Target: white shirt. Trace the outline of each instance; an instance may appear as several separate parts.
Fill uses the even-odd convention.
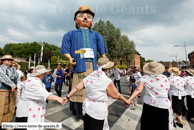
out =
[[[168,91],[170,87],[169,81],[168,81],[167,77],[162,74],[155,75],[151,75],[147,74],[140,78],[140,82],[145,86],[145,96],[143,98],[143,102],[152,106],[164,109],[168,109],[169,113],[169,129],[173,129],[173,113],[170,100],[168,98]]]
[[[194,77],[190,76],[188,76],[184,78],[185,82],[184,86],[185,84],[185,89],[186,95],[191,95],[192,98],[194,98]]]
[[[28,78],[26,81],[22,82],[19,83],[18,88],[22,89],[22,95],[20,100],[19,100],[17,109],[16,113],[16,117],[28,117],[28,122],[44,122],[45,114],[46,100],[48,96],[52,94],[47,91],[46,92],[45,86],[42,82],[42,80],[36,77],[28,77]]]
[[[139,80],[141,77],[141,73],[139,71],[138,73],[134,73],[133,76],[136,81],[135,84],[138,85],[139,81]]]
[[[28,73],[27,76],[27,78],[31,76],[29,75],[32,73]]]
[[[115,69],[113,69],[113,73],[115,77],[115,80],[120,80],[120,75],[121,71],[117,68]]]
[[[95,71],[85,78],[84,77],[83,82],[84,84],[86,97],[83,103],[83,113],[85,116],[85,112],[86,113],[95,119],[101,120],[105,120],[103,130],[109,130],[108,122],[107,117],[108,119],[108,106],[106,102],[108,99],[107,91],[106,90],[108,86],[112,81],[112,80],[108,78],[104,72],[99,70],[97,70]]]
[[[180,100],[181,99],[183,98],[181,97],[186,95],[186,92],[184,90],[184,83],[185,85],[184,81],[185,82],[184,78],[183,78],[179,76],[170,76],[168,79],[170,83],[170,87],[169,94],[171,100],[172,98],[172,94],[174,96],[178,96]]]
[[[24,75],[22,71],[17,69],[18,76],[17,83],[18,85],[20,83],[21,79],[21,77],[24,77]],[[17,108],[17,105],[20,99],[20,89],[17,89],[17,93],[16,106]]]

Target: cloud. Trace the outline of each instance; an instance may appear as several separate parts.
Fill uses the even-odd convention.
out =
[[[67,32],[75,29],[74,14],[80,5],[88,5],[96,14],[93,23],[98,22],[99,19],[111,21],[117,28],[121,28],[122,34],[128,35],[129,39],[135,41],[137,50],[147,59],[152,59],[156,61],[165,60],[169,61],[174,58],[169,56],[177,54],[180,59],[185,59],[185,52],[183,47],[174,48],[174,44],[184,44],[185,41],[187,45],[187,53],[193,51],[194,45],[193,31],[194,29],[194,12],[193,7],[194,1],[190,0],[173,0],[169,1],[165,0],[161,1],[157,0],[156,1],[150,0],[122,0],[124,1],[110,0],[105,1],[103,0],[94,1],[88,0],[77,1],[57,0],[54,1],[50,0],[45,1],[33,0],[23,1],[25,0],[0,0],[0,22],[1,20],[0,29],[0,47],[3,47],[6,43],[21,42],[45,41],[50,44],[61,45],[63,35]]]

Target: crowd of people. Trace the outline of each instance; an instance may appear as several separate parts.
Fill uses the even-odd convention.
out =
[[[58,63],[56,68],[51,75],[51,69],[46,69],[42,64],[35,67],[31,67],[26,75],[26,79],[22,71],[20,70],[21,66],[9,55],[5,55],[0,59],[2,63],[0,67],[0,96],[2,100],[0,100],[0,122],[7,122],[11,121],[16,109],[16,122],[44,122],[46,105],[50,99],[58,102],[63,105],[74,95],[78,92],[84,90],[86,96],[81,107],[82,107],[82,112],[84,119],[84,129],[86,130],[97,129],[95,130],[109,129],[107,117],[108,117],[108,111],[106,102],[109,97],[123,101],[125,106],[127,107],[132,104],[132,109],[136,109],[137,101],[137,97],[145,87],[145,94],[143,98],[143,108],[141,120],[141,130],[155,129],[162,130],[172,129],[177,126],[183,128],[182,116],[185,116],[189,120],[194,117],[194,70],[188,69],[180,71],[176,66],[168,69],[169,76],[164,75],[165,68],[162,64],[155,62],[151,62],[144,65],[143,70],[143,76],[140,72],[139,68],[130,71],[122,72],[118,69],[114,63],[105,58],[100,58],[98,61],[98,69],[83,78],[83,80],[71,90],[73,72],[70,65],[69,68],[63,69],[61,63]],[[120,83],[121,75],[125,76],[129,85],[129,90],[130,98],[126,99],[122,96]],[[69,85],[68,95],[62,98],[61,94],[63,83],[66,84],[64,78],[69,80]],[[53,95],[50,91],[52,82],[55,80],[55,90],[58,96]],[[173,113],[175,113],[177,122],[173,119]],[[107,75],[107,74],[112,68],[112,73]],[[114,80],[108,78],[114,75]],[[116,88],[116,83],[118,86],[118,91]]]
[[[82,112],[84,119],[84,129],[86,130],[97,129],[95,130],[109,129],[107,117],[108,117],[108,111],[106,102],[109,97],[123,101],[125,106],[127,107],[131,104],[133,105],[132,109],[135,109],[137,104],[137,97],[145,87],[145,94],[143,98],[143,108],[141,122],[141,130],[154,129],[163,130],[172,129],[177,126],[183,128],[182,116],[185,116],[189,120],[194,117],[194,70],[186,69],[184,72],[175,67],[170,68],[167,72],[171,75],[167,77],[163,74],[165,70],[164,66],[162,64],[155,62],[151,62],[144,65],[143,70],[143,76],[140,72],[139,68],[130,71],[122,72],[118,69],[114,63],[105,58],[100,58],[98,61],[98,69],[94,71],[87,76],[77,85],[71,90],[72,80],[72,70],[70,66],[64,70],[61,63],[58,63],[57,67],[51,75],[51,69],[46,69],[42,64],[35,67],[31,67],[26,75],[26,79],[22,71],[20,70],[21,66],[9,55],[5,55],[0,59],[2,63],[0,67],[0,95],[1,99],[0,104],[1,109],[0,112],[0,122],[7,122],[11,121],[16,109],[16,122],[44,122],[46,106],[49,100],[55,100],[63,105],[75,94],[80,91],[85,90],[86,97],[82,105]],[[130,97],[128,100],[123,97],[121,93],[120,78],[121,75],[125,75],[130,87],[129,91]],[[68,79],[70,87],[67,96],[62,98],[61,95],[62,86],[65,81],[64,79]],[[52,81],[53,83],[55,78],[55,90],[58,96],[53,95],[50,91]],[[173,114],[175,112],[178,122],[173,119]],[[107,76],[107,72],[109,72],[111,68],[113,68],[112,73]],[[113,75],[115,77],[113,81],[109,78]],[[118,92],[116,88],[116,82],[118,86]],[[5,99],[9,97],[9,100]]]

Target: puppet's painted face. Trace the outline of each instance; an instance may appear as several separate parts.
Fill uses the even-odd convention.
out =
[[[76,25],[77,23],[78,28],[90,28],[92,26],[92,22],[93,18],[91,14],[87,13],[78,13],[77,16]]]

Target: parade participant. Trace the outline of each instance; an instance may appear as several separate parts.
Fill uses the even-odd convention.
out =
[[[23,82],[25,80],[23,72],[20,70],[21,66],[17,63],[16,62],[12,62],[12,66],[16,68],[18,75],[17,84],[21,82],[22,81]],[[17,105],[20,98],[20,89],[17,89],[17,96],[15,108],[16,107],[17,109]]]
[[[108,96],[112,97],[111,98],[120,100],[124,102],[126,106],[128,106],[127,101],[117,90],[114,85],[111,79],[108,78],[105,73],[107,72],[109,68],[110,68],[115,64],[112,62],[108,60],[110,59],[104,58],[100,58],[98,61],[98,66],[99,66],[98,70],[93,71],[91,74],[86,77],[68,94],[64,100],[67,102],[69,98],[70,98],[76,93],[81,90],[85,89],[86,98],[85,99],[83,103],[84,124],[84,130],[109,130],[108,121],[108,106],[106,102],[108,100]]]
[[[135,90],[137,87],[136,83],[135,85],[136,80],[134,79],[132,79],[131,82],[130,87],[129,85],[130,89],[130,95],[132,95],[132,94]],[[137,95],[132,101],[132,105],[134,106],[131,108],[135,110],[136,108],[137,100]]]
[[[63,80],[64,76],[63,78],[64,69],[62,68],[61,67],[62,64],[59,62],[57,65],[57,67],[54,71],[53,76],[56,77],[55,90],[57,93],[59,97],[61,97],[61,93],[63,84]]]
[[[187,119],[190,120],[192,118],[194,118],[194,70],[188,69],[190,70],[186,70],[186,77],[184,78],[185,82],[185,91],[187,95],[186,97],[187,101],[187,106],[188,110],[187,113],[188,111]]]
[[[0,130],[1,128],[1,123],[4,122],[9,122],[12,120],[15,110],[15,106],[17,94],[17,84],[18,74],[15,68],[13,67],[12,66],[12,61],[14,60],[11,55],[4,55],[0,60],[2,64],[0,67]]]
[[[143,109],[141,119],[141,130],[154,130],[152,129],[161,130],[173,130],[173,113],[170,100],[168,98],[168,90],[170,87],[167,77],[162,74],[163,73],[165,69],[164,65],[161,64],[156,62],[150,62],[146,64],[145,64],[143,68],[143,71],[145,75],[141,77],[137,87],[130,98],[128,99],[128,103],[130,103],[143,89],[145,86],[145,94],[143,98]]]
[[[64,81],[64,86],[66,84],[65,80],[66,78],[66,74],[64,72],[64,78],[63,77]],[[64,64],[63,68],[64,66],[64,71],[65,72],[67,68],[66,64]]]
[[[113,74],[114,74],[115,79],[114,80],[114,84],[116,87],[116,82],[119,90],[119,93],[121,93],[120,80],[121,79],[120,76],[121,74],[125,76],[126,77],[124,73],[122,73],[117,67],[115,63],[114,66],[113,72],[112,74],[107,77],[109,77]]]
[[[138,87],[139,80],[142,76],[141,77],[141,73],[140,73],[138,68],[135,68],[135,74],[134,72],[133,76],[136,81],[137,82],[135,82]],[[140,94],[138,94],[138,97],[140,97]]]
[[[31,76],[29,75],[32,73],[33,73],[34,66],[31,66],[28,71],[27,75],[25,76],[27,76],[26,79]]]
[[[65,73],[67,76],[66,77],[68,81],[68,87],[69,85],[68,94],[71,90],[72,83],[73,75],[73,69],[69,63],[69,67],[66,69]],[[70,109],[72,109],[71,107]],[[71,106],[71,105],[70,104],[70,106]]]
[[[176,67],[171,67],[173,68],[169,68],[169,73],[172,75],[168,78],[170,83],[169,96],[172,103],[172,108],[174,113],[176,113],[177,118],[179,122],[176,122],[176,125],[174,124],[176,126],[177,125],[182,128],[183,128],[183,125],[181,116],[185,116],[187,112],[186,113],[186,109],[184,101],[186,94],[186,92],[184,90],[184,82],[185,82],[183,78],[179,76],[180,74],[180,72],[178,68]]]
[[[90,30],[91,28],[93,19],[95,14],[91,9],[90,7],[86,6],[83,5],[78,8],[78,11],[76,11],[74,17],[75,23],[77,30],[73,30],[66,33],[63,38],[61,49],[60,53],[65,55],[65,57],[69,60],[70,64],[73,68],[73,76],[72,89],[79,83],[83,80],[83,78],[92,72],[97,69],[97,49],[102,57],[105,57],[105,53],[107,52],[107,49],[104,41],[101,35],[94,31]],[[71,106],[77,118],[77,120],[83,118],[82,111],[82,104],[85,98],[85,94],[84,90],[83,90],[74,95],[70,100],[71,102]],[[86,51],[86,53],[80,54],[75,54],[75,50],[76,51],[81,49]],[[76,62],[72,61],[76,60]]]
[[[135,74],[134,72],[133,76],[136,81],[135,84],[138,85],[139,81],[142,76],[141,77],[141,73],[140,73],[138,68],[135,68]]]
[[[127,79],[126,83],[129,84],[129,79],[130,79],[129,75],[129,71],[130,70],[126,69],[126,74],[127,76],[126,81]]]
[[[133,75],[132,70],[131,70],[128,75],[129,79],[129,86],[131,84],[131,80],[134,79]]]
[[[47,75],[44,75],[43,83],[45,84],[46,88],[47,91],[50,92],[52,81],[54,81],[54,77],[52,77],[51,73],[50,75],[51,72],[50,71],[45,74]],[[48,100],[46,100],[46,106],[48,104]]]
[[[44,122],[45,114],[46,100],[53,100],[58,102],[64,105],[64,101],[63,98],[56,96],[46,91],[44,83],[42,83],[42,79],[44,79],[44,75],[51,70],[47,69],[42,65],[39,65],[34,68],[33,73],[31,73],[31,75],[26,81],[22,82],[18,85],[18,88],[22,89],[22,93],[21,98],[19,101],[16,113],[16,122],[26,122],[31,123],[40,122]]]

